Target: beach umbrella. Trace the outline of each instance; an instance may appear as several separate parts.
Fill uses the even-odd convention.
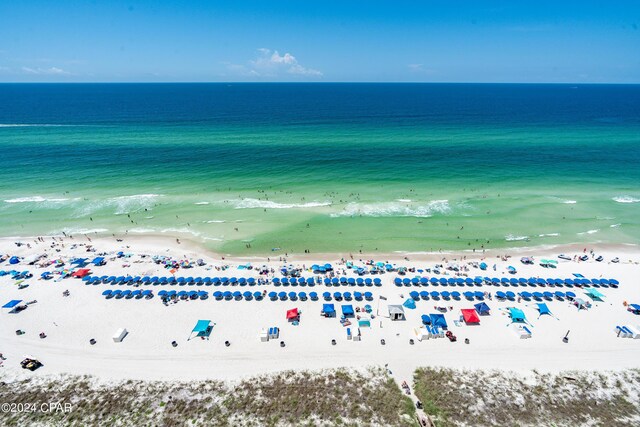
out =
[[[420,295],[421,298],[426,300],[427,299],[429,298],[429,292],[427,291],[420,291],[419,295]]]
[[[502,300],[507,298],[506,294],[505,293],[501,291],[497,291],[496,294],[495,293],[497,299]]]
[[[339,279],[334,277],[334,278],[331,279],[331,283],[335,286],[339,285]]]
[[[365,292],[364,294],[364,298],[367,300],[372,300],[373,298],[373,294],[370,292]]]
[[[168,291],[166,295],[169,297],[172,297],[177,295],[177,291],[173,290],[169,291]]]
[[[251,300],[252,298],[252,293],[249,291],[244,291],[246,292],[242,292],[244,293],[242,294],[245,300]]]
[[[402,279],[402,284],[406,286],[408,286],[412,283],[411,282],[409,278],[406,278]]]
[[[153,294],[151,290],[144,290],[141,295],[145,297],[147,296],[152,297],[153,297]]]
[[[475,277],[474,279],[474,283],[477,285],[482,285],[484,283],[484,279],[481,277]]]
[[[356,282],[355,278],[348,278],[347,281],[350,286],[355,286]]]
[[[306,285],[306,279],[302,277],[301,277],[297,279],[298,284],[302,286]]]
[[[247,278],[242,277],[238,279],[238,282],[240,286],[245,286],[247,282],[246,279]]]
[[[509,282],[511,286],[517,286],[519,282],[518,281],[516,278],[513,278],[509,279]]]
[[[467,291],[462,294],[469,300],[473,300],[474,298],[474,293],[470,291]]]
[[[110,276],[107,280],[107,282],[112,283],[116,283],[117,279],[115,276]]]
[[[331,299],[331,295],[330,292],[325,292],[322,294],[324,299],[326,300],[330,300]]]
[[[186,280],[185,277],[179,277],[176,279],[178,284],[182,285],[185,284]],[[166,278],[162,278],[165,280],[166,282]]]
[[[212,281],[211,277],[204,277],[202,280],[203,284],[207,286],[210,286],[212,282]]]
[[[439,282],[438,278],[433,277],[429,280],[432,285],[437,285]]]
[[[427,286],[428,284],[428,279],[425,277],[421,277],[420,280],[420,284],[423,286]]]
[[[229,280],[231,284],[237,283],[237,280],[239,280],[235,277],[231,277]]]
[[[257,301],[262,300],[263,293],[258,291],[255,291],[253,294],[254,299],[259,300]]]
[[[371,278],[366,278],[365,281],[365,285],[367,286],[371,286],[373,282]]]
[[[316,292],[310,292],[309,295],[310,299],[315,301],[316,300],[318,299],[318,296]]]
[[[256,282],[255,278],[251,277],[247,279],[247,284],[248,282],[249,286],[254,286]]]
[[[310,277],[311,278],[307,278],[306,283],[309,287],[315,286],[315,282],[314,278]]]
[[[362,300],[363,297],[361,292],[356,291],[355,293],[354,291],[354,299],[358,301]]]
[[[290,281],[289,282],[289,278],[285,277],[284,276],[281,280],[281,284],[284,286],[288,286]]]
[[[556,291],[555,290],[554,295],[557,299],[564,299],[566,297],[565,293],[564,293],[560,291]]]
[[[340,277],[339,281],[341,285],[346,285],[347,283],[347,278],[345,277]]]
[[[221,283],[221,279],[218,277],[213,277],[211,280],[213,284],[217,286],[218,285]]]
[[[325,286],[330,286],[331,284],[331,279],[327,278],[325,278],[324,277],[323,282]]]
[[[288,293],[288,298],[292,300],[296,300],[297,298],[297,293],[292,291]]]
[[[444,286],[448,285],[447,284],[447,278],[443,278],[445,277],[439,279],[439,283]]]
[[[547,282],[547,281],[544,280],[546,279],[538,278],[536,280],[537,285],[542,286],[546,286]]]
[[[306,292],[301,292],[298,294],[298,298],[303,301],[307,300],[307,296]]]
[[[532,295],[531,294],[531,293],[530,293],[526,291],[520,293],[520,297],[521,297],[526,300],[530,299]]]
[[[543,297],[548,300],[552,300],[553,298],[553,293],[549,292],[550,291],[546,291],[544,292],[543,293]]]
[[[380,278],[374,278],[373,281],[375,286],[378,287],[382,285],[381,280]]]
[[[123,291],[122,291],[118,289],[116,290],[114,290],[111,295],[117,297],[115,298],[120,298],[123,296],[121,296]]]
[[[540,292],[533,292],[533,294],[532,294],[534,298],[539,300],[543,298],[545,296]]]
[[[189,297],[192,298],[197,296],[197,291],[189,291],[188,294]]]
[[[479,300],[483,300],[484,298],[484,293],[479,291],[475,291],[474,294],[475,298]]]
[[[239,291],[234,291],[233,294],[233,298],[237,300],[241,299],[242,297],[242,293]]]
[[[526,278],[520,277],[522,278],[518,278],[518,282],[521,284],[527,284],[528,280]]]
[[[359,286],[364,286],[364,279],[360,277],[356,279],[356,284]]]
[[[220,279],[221,283],[225,285],[229,282],[229,278],[227,277],[221,277]]]
[[[416,277],[415,277],[411,279],[411,284],[415,286],[415,285],[419,285],[420,281],[420,279]]]
[[[449,291],[442,291],[441,293],[441,297],[444,299],[448,300],[450,298],[451,294]]]
[[[420,298],[420,294],[416,291],[411,291],[410,294],[411,298],[415,300],[419,300]]]
[[[455,299],[456,300],[460,299],[461,295],[460,292],[456,291],[452,291],[450,294],[451,298]]]
[[[132,297],[141,297],[142,295],[142,290],[135,290],[129,295]]]
[[[183,291],[178,292],[178,297],[183,297],[188,295],[188,292],[183,290]]]
[[[515,293],[511,291],[507,291],[505,294],[507,298],[511,300],[515,298]]]
[[[464,281],[467,286],[472,286],[474,283],[473,279],[469,278],[465,278]]]
[[[604,287],[606,287],[613,282],[606,279],[600,279],[599,284]],[[616,282],[617,284],[617,281]]]
[[[439,292],[435,291],[431,291],[430,293],[430,297],[434,299],[438,299],[440,295]]]
[[[272,291],[273,292],[269,292],[268,297],[272,300],[278,299],[277,298],[277,293]]]
[[[167,292],[166,290],[162,290],[158,292],[158,295],[162,297],[166,296]]]
[[[112,292],[111,290],[106,290],[102,292],[102,295],[105,296],[110,296]]]
[[[531,285],[535,285],[533,286],[537,285],[537,278],[535,277],[530,277],[527,281],[528,284]]]
[[[231,300],[233,297],[233,293],[230,291],[224,291],[223,294],[224,299],[227,300]]]
[[[324,268],[327,270],[332,270],[332,265],[328,263],[324,265]]]
[[[343,294],[343,298],[348,301],[352,299],[352,296],[350,292],[346,292]]]
[[[334,292],[333,294],[333,298],[337,300],[343,299],[342,298],[342,296],[340,292]]]

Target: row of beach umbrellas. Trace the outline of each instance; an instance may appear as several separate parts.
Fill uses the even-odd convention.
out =
[[[617,288],[620,283],[614,279],[603,279],[569,278],[565,279],[555,278],[548,278],[546,279],[533,277],[529,278],[509,278],[505,277],[501,278],[478,277],[472,278],[460,278],[446,277],[436,278],[417,277],[415,278],[394,278],[394,284],[399,287],[404,286],[481,286],[485,285],[502,286],[529,286],[534,287],[538,286],[577,287],[590,287]]]

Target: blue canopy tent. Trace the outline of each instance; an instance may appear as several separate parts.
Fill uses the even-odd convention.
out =
[[[1,307],[3,310],[7,310],[10,313],[16,312],[19,305],[22,301],[23,300],[11,300]]]
[[[101,266],[106,264],[105,259],[104,257],[96,257],[90,262],[96,266]]]
[[[522,310],[518,308],[510,307],[509,309],[508,307],[509,313],[509,315],[512,323],[528,323],[525,316],[523,311]]]
[[[415,300],[411,298],[407,298],[403,304],[403,306],[409,309],[415,309],[416,307]]]
[[[439,313],[434,313],[436,314],[430,314],[431,322],[432,325],[435,326],[442,327],[440,328],[446,329],[448,325],[447,324],[446,320],[443,314]]]
[[[342,314],[345,317],[353,317],[354,315],[354,310],[352,305],[343,305],[341,306]]]
[[[604,295],[597,290],[593,288],[591,288],[586,291],[585,290],[585,294],[595,301],[603,301]]]
[[[627,309],[634,314],[640,314],[640,305],[638,304],[629,304],[628,308]]]
[[[334,304],[323,304],[322,314],[326,317],[334,317],[335,315],[335,309]]]
[[[552,313],[548,307],[546,303],[537,303],[537,308],[539,312],[539,318],[543,315],[548,315],[555,318],[555,317]]]
[[[490,308],[485,302],[481,302],[474,305],[475,310],[477,311],[479,315],[489,315],[490,313]]]
[[[196,337],[200,337],[208,339],[212,331],[213,327],[210,320],[198,320],[189,337],[188,340],[192,339],[195,332]]]

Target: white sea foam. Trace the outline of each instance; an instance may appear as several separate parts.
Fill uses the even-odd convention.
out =
[[[612,200],[619,203],[636,203],[640,202],[640,199],[629,196],[616,196],[618,197],[613,197]]]
[[[108,229],[102,228],[86,229],[88,228],[64,228],[51,233],[55,235],[60,235],[64,233],[68,235],[85,234],[104,233],[109,231]]]
[[[568,204],[575,204],[578,202],[574,200],[565,200],[561,203]]]
[[[558,233],[547,233],[545,234],[539,234],[539,237],[553,237],[561,235]]]
[[[150,210],[156,202],[159,197],[163,196],[159,194],[136,194],[138,195],[121,196],[92,201],[81,206],[75,216],[78,217],[82,217],[87,216],[104,209],[114,209],[113,213],[116,215],[122,215],[141,211],[145,209]]]
[[[71,199],[65,198],[47,198],[39,196],[32,196],[28,197],[24,197],[4,200],[4,202],[9,203],[40,203],[47,202],[56,203],[60,203],[72,200],[80,200],[80,198]]]
[[[451,212],[451,208],[447,200],[436,200],[423,204],[408,205],[395,202],[387,202],[366,204],[352,203],[347,204],[342,211],[331,214],[332,217],[355,216],[380,217],[430,217],[436,214],[447,214]]]
[[[147,228],[133,228],[128,230],[129,233],[152,233],[156,231],[155,229]]]
[[[253,209],[257,208],[270,209],[285,209],[306,208],[330,206],[332,202],[322,202],[292,203],[280,203],[268,200],[262,200],[250,198],[246,198],[239,201],[232,201],[235,205],[235,209]]]
[[[592,229],[585,232],[581,232],[577,233],[578,235],[593,234],[594,234],[600,231],[599,229]]]
[[[196,205],[209,205],[210,203],[211,202],[201,201],[203,202],[199,202],[193,203]]]
[[[410,199],[395,199],[399,202],[408,203],[412,202],[412,200]]]
[[[224,223],[227,221],[223,220],[208,220],[203,222],[207,223]]]
[[[506,241],[524,241],[529,240],[529,236],[517,236],[512,234],[508,234],[505,238]]]
[[[618,223],[610,225],[610,228],[616,228],[621,226],[621,223]]]

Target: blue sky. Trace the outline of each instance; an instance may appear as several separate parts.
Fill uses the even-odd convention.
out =
[[[50,1],[0,1],[0,81],[7,82],[275,81],[422,82],[531,82],[640,83],[640,1],[455,1],[348,1],[173,1]]]

